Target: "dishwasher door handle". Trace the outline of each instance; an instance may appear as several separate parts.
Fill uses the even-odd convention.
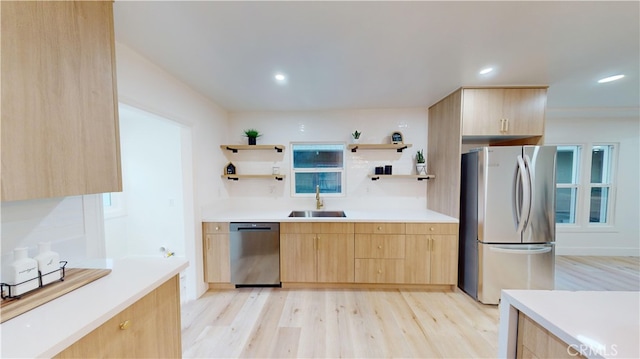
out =
[[[270,227],[241,227],[236,229],[238,230],[236,231],[272,231],[272,228]]]

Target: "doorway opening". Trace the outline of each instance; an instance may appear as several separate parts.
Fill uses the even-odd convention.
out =
[[[107,258],[121,258],[130,256],[155,257],[179,256],[191,260],[190,255],[194,250],[186,239],[194,237],[193,228],[189,223],[193,223],[193,202],[191,146],[191,129],[175,121],[120,103],[119,108],[123,192],[103,194],[104,212],[105,245]],[[195,291],[195,274],[189,273],[189,268],[180,274],[182,303],[189,297],[188,293]]]

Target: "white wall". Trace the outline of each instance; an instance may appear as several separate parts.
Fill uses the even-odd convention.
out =
[[[181,152],[181,128],[175,123],[122,104],[119,108],[123,188],[123,193],[112,194],[115,198],[115,210],[105,209],[105,236],[107,257],[114,258],[131,255],[150,256],[164,256],[159,247],[166,248],[180,256],[185,256],[183,188],[183,176]]]
[[[426,182],[413,179],[398,179],[373,181],[366,176],[373,173],[375,166],[392,165],[394,174],[415,174],[415,152],[420,149],[426,149],[427,129],[427,110],[422,108],[404,109],[381,109],[303,112],[265,112],[231,113],[226,143],[235,144],[247,144],[242,130],[255,127],[264,135],[258,138],[258,144],[283,144],[287,149],[279,155],[275,152],[241,151],[235,154],[224,150],[227,159],[236,165],[238,173],[271,173],[273,166],[279,166],[281,174],[287,175],[283,181],[255,180],[224,181],[225,193],[230,199],[226,205],[232,207],[250,206],[254,207],[296,209],[314,209],[316,199],[292,197],[291,184],[291,142],[316,142],[321,141],[351,143],[351,133],[357,130],[363,133],[359,143],[390,143],[389,136],[393,131],[403,132],[404,142],[413,146],[400,153],[393,150],[360,150],[355,153],[346,151],[346,193],[344,197],[324,197],[325,209],[426,209]],[[226,162],[219,167],[221,173]]]
[[[206,290],[203,277],[202,254],[201,207],[215,204],[222,194],[224,189],[220,179],[221,168],[225,160],[218,146],[225,141],[227,125],[227,112],[216,104],[190,88],[125,45],[116,42],[116,54],[118,81],[118,96],[120,102],[179,123],[189,129],[190,137],[183,131],[183,142],[190,142],[192,147],[185,150],[192,157],[182,161],[194,164],[185,171],[185,186],[184,201],[186,229],[185,255],[189,260],[191,265],[187,269],[187,277],[188,299],[194,299]]]
[[[106,268],[107,264],[99,259],[105,259],[105,251],[104,244],[101,240],[103,228],[102,219],[102,203],[100,195],[89,195],[24,201],[2,202],[1,207],[2,218],[0,263],[4,266],[10,264],[13,260],[13,249],[20,247],[29,247],[28,253],[30,257],[37,255],[37,242],[51,242],[52,250],[60,253],[60,260],[68,261],[68,267],[76,267],[80,266]]]
[[[638,256],[640,252],[640,174],[639,159],[640,119],[636,117],[607,117],[598,112],[598,118],[574,117],[565,117],[562,113],[552,114],[547,119],[545,134],[545,143],[550,145],[569,144],[615,143],[618,147],[617,175],[615,179],[615,191],[614,195],[615,207],[613,211],[614,223],[610,226],[590,225],[585,228],[572,229],[561,226],[557,226],[557,254],[578,255],[607,255]]]

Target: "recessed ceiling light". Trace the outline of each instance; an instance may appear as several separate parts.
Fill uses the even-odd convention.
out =
[[[284,74],[280,73],[276,73],[274,76],[275,80],[278,82],[284,82],[286,80],[286,76]]]
[[[479,74],[484,75],[489,73],[493,71],[493,68],[492,67],[488,67],[483,69],[479,72]]]
[[[621,75],[616,75],[604,78],[599,80],[598,83],[605,83],[613,81],[620,79],[624,77],[624,75],[620,74]]]

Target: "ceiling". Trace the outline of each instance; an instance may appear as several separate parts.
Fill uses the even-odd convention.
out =
[[[312,2],[258,2],[116,1],[114,5],[116,40],[130,47],[231,112],[252,111],[286,111],[379,108],[428,107],[460,86],[549,85],[548,108],[553,109],[586,109],[623,108],[635,110],[640,106],[640,2],[568,2],[398,2],[394,1]],[[596,80],[616,74],[625,74],[624,79],[599,85]],[[286,83],[280,84],[273,80],[277,71],[287,75]],[[479,75],[479,70],[489,66],[496,70],[487,75]]]

